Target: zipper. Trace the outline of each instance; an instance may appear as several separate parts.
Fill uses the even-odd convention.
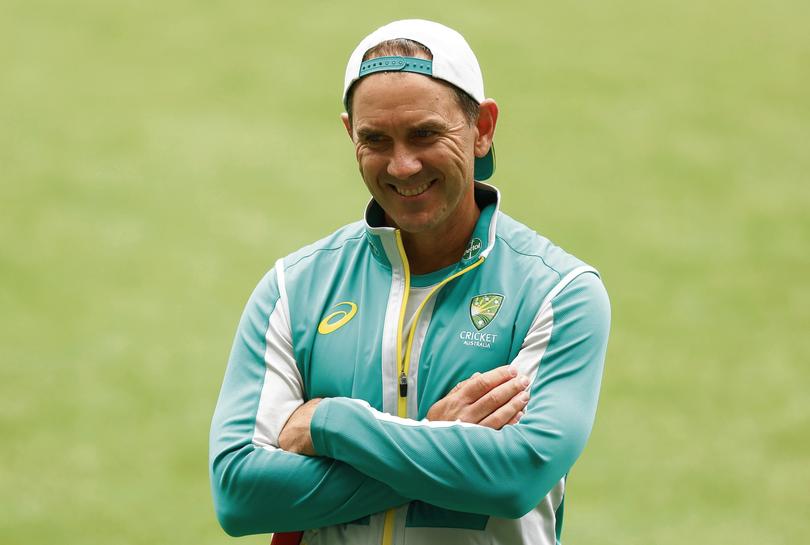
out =
[[[407,376],[404,371],[400,371],[399,382],[399,394],[400,398],[407,398]]]
[[[396,350],[397,356],[397,366],[400,371],[398,383],[399,385],[398,408],[397,412],[398,416],[405,418],[407,415],[406,403],[402,402],[407,399],[407,376],[405,367],[402,364],[402,338],[405,315],[410,289],[410,270],[402,239],[401,232],[398,228],[395,232],[395,238],[397,247],[403,267],[404,273],[404,288],[397,330]],[[391,509],[386,512],[384,520],[382,545],[392,545],[393,541],[393,531],[396,509]]]
[[[405,356],[401,363],[400,378],[399,416],[403,417],[407,417],[407,381],[415,333],[421,313],[427,303],[441,288],[452,280],[466,273],[482,264],[485,258],[481,257],[476,262],[453,274],[443,280],[434,287],[416,309],[412,322],[408,336]]]
[[[406,351],[403,359],[402,352],[402,338],[405,315],[410,289],[410,270],[401,235],[401,231],[397,228],[395,235],[397,246],[403,266],[405,279],[405,285],[397,332],[397,363],[399,372],[398,381],[398,392],[397,415],[402,418],[407,418],[408,375],[415,331],[422,311],[429,300],[445,285],[452,280],[481,265],[485,258],[481,257],[474,263],[444,279],[431,290],[415,311],[410,329],[408,333]],[[384,521],[382,545],[393,545],[393,528],[396,509],[391,509],[386,512]]]

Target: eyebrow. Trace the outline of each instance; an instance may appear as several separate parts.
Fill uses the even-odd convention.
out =
[[[373,135],[377,135],[381,134],[381,131],[366,127],[361,128],[356,130],[359,139],[365,139]]]
[[[417,124],[409,130],[426,130],[439,131],[447,129],[447,124],[439,121],[430,120]]]
[[[436,132],[448,129],[447,128],[447,124],[437,120],[426,120],[426,121],[414,124],[414,125],[407,127],[407,131],[430,130]],[[356,129],[357,138],[366,138],[373,135],[387,134],[385,130],[377,129],[372,127],[364,126]]]

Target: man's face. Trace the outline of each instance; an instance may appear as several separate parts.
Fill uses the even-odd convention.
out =
[[[478,127],[469,124],[450,87],[426,76],[410,73],[382,73],[368,76],[357,83],[353,97],[353,126],[344,118],[355,145],[360,172],[370,192],[386,213],[389,223],[409,233],[443,233],[457,225],[464,225],[477,211],[472,192],[475,141],[478,136]]]

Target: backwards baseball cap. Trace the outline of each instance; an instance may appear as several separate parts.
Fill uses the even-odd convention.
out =
[[[480,104],[485,99],[482,74],[476,56],[462,35],[454,30],[435,22],[416,19],[394,21],[379,28],[364,38],[355,49],[349,59],[345,74],[343,94],[343,101],[346,106],[349,88],[358,80],[373,73],[395,71],[417,73],[445,81],[464,91]],[[363,61],[363,57],[368,50],[383,42],[396,39],[407,39],[420,43],[431,51],[433,60],[410,57],[392,56],[377,57]],[[491,177],[495,168],[494,146],[491,146],[487,155],[481,158],[475,157],[474,179],[485,180]]]

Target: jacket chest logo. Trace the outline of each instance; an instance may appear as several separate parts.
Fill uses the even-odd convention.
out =
[[[481,239],[476,237],[471,239],[463,255],[463,260],[469,260],[477,256],[480,252],[483,246]]]
[[[336,310],[325,316],[318,326],[318,332],[324,335],[332,333],[346,324],[354,317],[358,309],[357,305],[352,302],[346,301],[335,304],[332,308]]]
[[[501,307],[504,297],[503,295],[491,293],[487,293],[473,297],[470,303],[470,316],[472,323],[479,332],[494,320]]]

